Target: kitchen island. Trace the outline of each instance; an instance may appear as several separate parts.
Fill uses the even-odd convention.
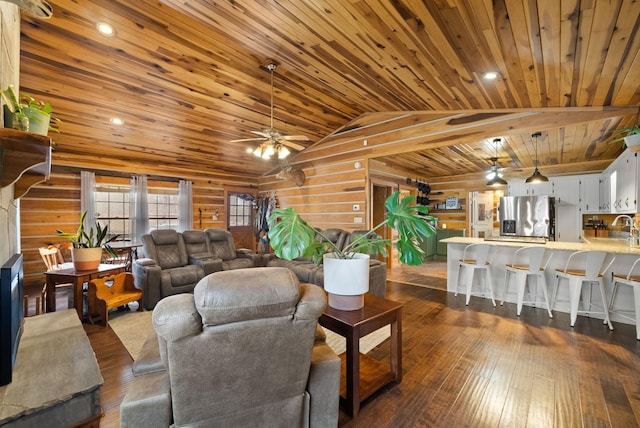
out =
[[[548,241],[544,243],[536,243],[505,241],[486,241],[482,238],[454,237],[443,240],[447,245],[447,291],[455,292],[458,279],[458,262],[462,257],[465,246],[474,243],[488,243],[496,245],[497,249],[490,268],[493,284],[494,295],[497,301],[501,301],[503,296],[505,276],[505,265],[512,262],[513,254],[518,248],[532,246],[543,246],[554,253],[545,270],[545,278],[548,286],[549,300],[554,300],[552,295],[556,269],[563,269],[570,254],[576,251],[588,250],[593,251],[606,251],[616,258],[604,277],[606,299],[608,303],[613,287],[611,272],[626,275],[633,262],[640,256],[640,246],[630,246],[625,239],[597,238],[583,238],[583,243]],[[631,288],[623,286],[618,289],[615,305],[616,308],[633,310],[633,294]],[[552,310],[569,313],[568,290],[565,282],[558,290],[558,302]],[[595,285],[592,292],[592,301],[597,303],[599,299],[599,289]],[[631,323],[611,313],[611,320],[615,322]],[[516,303],[516,293],[506,296],[505,302]],[[473,296],[471,302],[475,299],[482,298]],[[602,318],[601,314],[593,316]],[[465,295],[461,288],[460,294]]]

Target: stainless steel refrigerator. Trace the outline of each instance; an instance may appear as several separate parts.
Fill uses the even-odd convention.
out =
[[[555,215],[554,198],[546,196],[509,196],[501,197],[498,209],[498,214],[501,236],[532,237],[537,237],[546,238],[550,240],[555,240]]]

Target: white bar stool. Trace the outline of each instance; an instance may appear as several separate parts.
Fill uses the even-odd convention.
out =
[[[473,281],[476,271],[480,273],[484,273],[484,291],[474,292],[473,294],[478,296],[485,297],[488,293],[494,306],[496,306],[493,290],[493,285],[491,280],[490,267],[491,261],[496,251],[496,247],[491,244],[480,243],[482,244],[470,244],[465,247],[462,258],[459,260],[458,281],[456,288],[455,295],[457,297],[463,271],[469,271],[466,283],[466,305],[469,305],[470,299],[472,293]],[[488,287],[488,292],[486,290]]]
[[[511,274],[514,274],[516,278],[517,293],[517,315],[519,317],[524,303],[537,306],[543,302],[538,301],[538,291],[541,285],[544,301],[550,318],[553,318],[548,297],[547,285],[545,277],[545,269],[551,257],[552,251],[547,252],[544,247],[523,247],[514,252],[511,264],[506,264],[505,285],[501,305],[503,305],[509,288]],[[524,301],[524,296],[527,284],[529,284],[529,301]],[[532,288],[532,283],[527,280],[531,277],[535,277],[535,288]]]
[[[604,251],[576,251],[570,255],[563,269],[556,269],[553,298],[553,308],[557,301],[557,292],[561,280],[565,278],[568,282],[571,324],[572,328],[575,324],[578,313],[593,314],[604,314],[604,323],[608,325],[610,330],[614,330],[609,318],[608,307],[604,288],[603,275],[609,268],[615,259],[612,255],[610,261],[605,264],[608,253]],[[599,306],[593,304],[591,298],[591,289],[593,283],[598,283],[602,302],[601,312],[594,312],[591,310],[592,306],[599,308]],[[582,288],[585,283],[590,284],[586,294],[582,292]],[[581,296],[582,297],[584,310],[579,310],[579,304]],[[577,267],[572,266],[572,262],[575,265],[579,263],[581,264]]]
[[[609,313],[615,312],[621,317],[630,321],[635,322],[636,326],[637,340],[640,340],[640,316],[639,318],[640,310],[640,269],[636,270],[636,268],[640,262],[640,258],[638,258],[632,265],[627,275],[621,275],[613,274],[613,288],[609,306]],[[632,287],[634,299],[634,309],[616,309],[614,305],[617,291],[619,284],[626,285]],[[633,311],[635,316],[630,316]]]

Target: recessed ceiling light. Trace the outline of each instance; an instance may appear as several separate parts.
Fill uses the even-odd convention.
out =
[[[484,79],[491,80],[495,79],[498,77],[498,73],[496,72],[490,71],[492,72],[487,72],[482,75]]]
[[[113,117],[115,118],[113,118],[110,119],[110,122],[115,125],[123,125],[124,123],[124,121],[122,119]]]
[[[96,26],[99,32],[102,34],[107,36],[111,36],[115,35],[115,30],[113,26],[107,23],[103,22],[99,22]]]

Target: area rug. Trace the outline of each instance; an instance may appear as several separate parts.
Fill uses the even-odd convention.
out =
[[[139,353],[147,337],[153,330],[151,317],[152,311],[129,311],[110,314],[109,325],[118,337],[133,359],[135,360]],[[360,352],[366,354],[390,337],[390,327],[388,325],[360,339]],[[346,351],[346,340],[342,337],[324,328],[327,336],[327,342],[338,355]]]

